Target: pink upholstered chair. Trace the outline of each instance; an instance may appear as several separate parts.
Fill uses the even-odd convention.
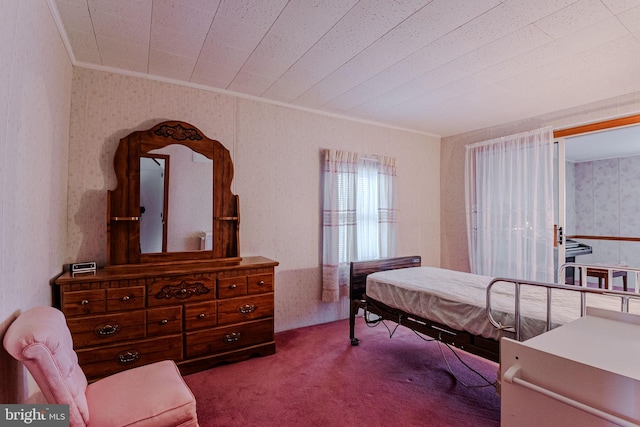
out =
[[[22,361],[34,378],[49,403],[69,404],[70,426],[94,426],[98,427],[125,426],[173,426],[198,427],[195,399],[173,361],[164,361],[142,366],[118,373],[90,384],[78,363],[77,356],[73,349],[72,338],[63,313],[53,307],[35,307],[21,314],[9,327],[4,338],[4,347],[16,359]]]

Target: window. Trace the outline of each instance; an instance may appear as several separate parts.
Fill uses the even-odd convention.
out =
[[[375,259],[380,257],[380,242],[378,225],[379,221],[378,173],[378,159],[371,159],[363,158],[358,161],[358,174],[356,200],[356,233],[357,237],[356,254],[354,261],[359,260]]]
[[[396,250],[396,223],[395,192],[396,174],[395,159],[387,157],[364,158],[355,153],[332,150],[325,150],[323,162],[323,265],[323,301],[336,301],[347,294],[349,270],[349,262],[354,261],[395,256]]]

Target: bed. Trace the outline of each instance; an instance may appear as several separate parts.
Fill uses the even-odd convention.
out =
[[[359,345],[359,340],[355,335],[355,319],[360,309],[364,310],[365,320],[369,319],[370,312],[383,320],[389,320],[440,341],[493,361],[499,362],[499,340],[504,336],[522,341],[583,316],[587,305],[613,310],[640,313],[640,294],[636,286],[635,292],[627,292],[534,282],[490,277],[431,267],[422,267],[419,255],[351,263],[350,276],[350,337],[352,345]],[[573,264],[573,268],[584,269],[581,265]]]

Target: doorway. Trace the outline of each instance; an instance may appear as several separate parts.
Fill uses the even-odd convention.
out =
[[[564,243],[571,242],[588,247],[590,251],[583,251],[574,260],[579,263],[598,264],[617,264],[632,267],[640,267],[640,194],[637,190],[640,186],[640,115],[557,132],[566,134],[558,139],[558,149],[564,151],[564,163],[558,167],[558,192],[565,191],[564,197],[557,202],[558,221],[563,224]],[[569,249],[565,257],[558,249],[557,265],[569,260]]]
[[[169,155],[153,154],[140,156],[140,250],[142,254],[167,252],[167,203],[169,180],[168,182]]]

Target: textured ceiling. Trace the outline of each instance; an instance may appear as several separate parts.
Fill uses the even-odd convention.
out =
[[[54,0],[67,36],[75,65],[119,69],[197,84],[305,108],[446,136],[543,114],[640,90],[640,0],[230,0]]]

